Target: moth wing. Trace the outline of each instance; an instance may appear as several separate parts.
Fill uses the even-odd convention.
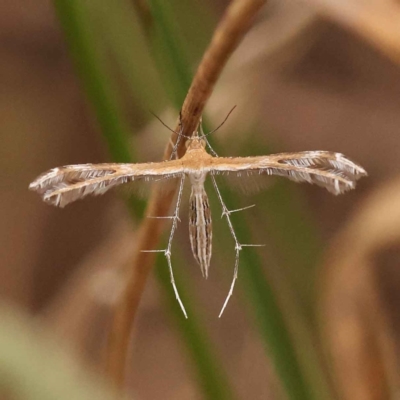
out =
[[[230,172],[228,173],[224,173],[223,179],[219,179],[218,182],[230,188],[230,189],[246,195],[253,195],[257,193],[262,190],[268,189],[269,187],[273,186],[274,180],[266,179],[262,174],[254,173],[250,173],[246,175],[245,179],[243,178],[244,174],[238,175]]]
[[[255,174],[264,175],[262,174],[282,176],[297,182],[306,182],[326,188],[330,192],[336,195],[355,188],[356,181],[362,177],[367,175],[366,171],[359,165],[348,159],[343,154],[325,151],[305,151],[307,152],[273,154],[274,155],[251,157],[215,158],[207,171],[212,174],[232,174],[238,177],[246,178]]]
[[[96,195],[100,195],[117,186],[138,180],[143,181],[155,181],[177,177],[183,175],[183,168],[179,160],[168,161],[155,163],[131,164],[119,164],[115,163],[70,165],[53,169],[41,175],[30,184],[29,188],[39,194],[45,202],[57,206],[63,207],[68,204],[84,197],[90,194]]]
[[[157,191],[161,196],[165,195],[170,191],[172,186],[175,187],[179,182],[181,176],[179,173],[178,175],[168,176],[158,178],[148,179],[136,179],[132,182],[118,186],[115,190],[123,196],[129,197],[130,196],[135,196],[141,199],[147,199],[154,188],[157,187]]]

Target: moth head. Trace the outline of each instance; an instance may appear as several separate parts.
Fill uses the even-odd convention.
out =
[[[206,146],[206,142],[203,138],[196,135],[192,137],[185,142],[185,145],[187,150],[204,149]]]

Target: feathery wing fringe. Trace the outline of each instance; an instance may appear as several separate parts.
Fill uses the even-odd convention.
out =
[[[355,188],[356,181],[362,177],[367,175],[365,170],[360,166],[346,158],[343,154],[324,151],[309,151],[305,152],[275,154],[270,156],[250,157],[224,158],[218,158],[218,165],[213,165],[208,172],[215,174],[222,173],[234,174],[241,176],[256,174],[263,174],[283,176],[297,182],[306,182],[326,188],[330,192],[336,195],[340,194]]]
[[[305,152],[276,154],[267,156],[226,158],[222,157],[212,157],[207,154],[207,158],[203,159],[183,158],[179,160],[166,161],[157,163],[129,164],[119,164],[113,163],[72,165],[53,169],[40,176],[30,184],[29,188],[39,193],[45,202],[61,207],[90,194],[99,195],[116,186],[137,180],[154,180],[174,178],[186,174],[210,173],[215,174],[234,174],[238,177],[245,175],[263,174],[283,176],[297,182],[306,182],[319,185],[325,188],[330,192],[337,195],[354,188],[357,180],[367,174],[364,169],[341,154],[323,151],[309,151]]]
[[[157,163],[131,164],[116,164],[112,163],[100,164],[91,164],[71,165],[53,169],[41,175],[34,181],[30,184],[29,188],[39,194],[45,202],[57,206],[63,207],[68,204],[84,197],[90,194],[96,195],[100,195],[112,188],[119,185],[141,179],[147,181],[165,178],[172,178],[182,174],[182,166],[174,161],[172,161],[167,164],[165,162]]]

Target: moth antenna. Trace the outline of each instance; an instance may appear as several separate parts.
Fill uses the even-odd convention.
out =
[[[171,160],[175,157],[177,160],[177,149],[179,145],[181,138],[181,137],[190,138],[187,136],[182,134],[183,129],[182,125],[179,132],[177,132],[171,128],[159,117],[154,113],[150,111],[151,114],[159,120],[160,123],[170,131],[178,136],[177,140],[174,145],[172,141],[171,142],[172,149],[171,154],[169,160]],[[181,112],[180,114],[180,121],[181,119]]]
[[[156,114],[151,111],[149,112],[160,121],[159,122],[170,131],[173,133],[178,134],[177,132],[176,132],[165,123],[163,122],[161,118],[156,115]]]
[[[236,104],[229,112],[221,124],[211,131],[207,133],[202,135],[201,138],[205,137],[215,132],[223,126],[228,119],[231,114],[237,106]]]

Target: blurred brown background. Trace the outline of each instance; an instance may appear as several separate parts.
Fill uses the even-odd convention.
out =
[[[16,303],[35,315],[43,314],[52,325],[52,329],[69,343],[84,360],[99,365],[113,300],[123,285],[122,275],[112,267],[128,263],[135,234],[128,213],[119,197],[114,194],[88,199],[61,210],[49,207],[28,190],[28,185],[39,173],[59,165],[110,160],[98,131],[94,115],[76,76],[71,58],[50,1],[4,1],[0,3],[0,90],[1,162],[0,289],[2,298]],[[322,1],[295,2],[287,0],[271,2],[235,55],[211,99],[208,109],[210,118],[217,125],[231,105],[238,104],[235,114],[219,134],[227,155],[240,153],[240,147],[229,138],[230,127],[236,124],[236,131],[249,129],[255,119],[261,142],[273,144],[282,151],[329,150],[342,152],[365,167],[370,176],[360,182],[356,191],[336,198],[317,188],[303,185],[298,189],[299,198],[311,212],[326,252],[333,239],[350,244],[356,229],[343,239],[337,238],[369,198],[399,176],[400,74],[397,56],[369,31],[345,19],[333,8],[321,6]],[[201,305],[204,320],[211,335],[215,340],[239,398],[264,399],[280,390],[260,349],[261,345],[240,305],[240,294],[235,294],[223,319],[217,321],[216,314],[228,284],[229,271],[218,272],[216,264],[209,282],[202,282],[193,262],[187,268],[197,292],[195,298]],[[133,352],[137,369],[133,365],[131,386],[139,398],[199,398],[183,350],[167,317],[155,281],[148,285],[133,339]],[[385,314],[385,353],[395,354],[398,349],[400,326],[398,309],[400,281],[398,235],[394,226],[389,240],[377,239],[367,258],[374,295],[380,297],[376,315]],[[141,161],[160,158],[168,135],[159,124],[145,127],[145,119],[135,120],[135,104],[131,104],[132,130],[145,132],[136,141],[144,147],[137,152]],[[358,303],[355,313],[367,306],[361,295],[372,288],[356,284],[361,278],[356,269],[349,273],[343,266],[341,277],[350,287],[339,284],[344,308],[348,296],[351,304]],[[381,16],[399,14],[399,3],[370,1],[359,6],[375,14],[382,25],[391,25]],[[382,391],[360,391],[353,398],[382,398]],[[188,247],[184,222],[176,239]],[[223,13],[225,3],[209,5],[216,15]],[[388,370],[396,372],[397,358],[390,357]],[[321,262],[328,270],[333,258],[325,257],[326,263]],[[376,206],[384,214],[391,206]],[[265,375],[271,376],[269,384],[265,383]],[[322,287],[326,276],[321,272]],[[333,312],[328,306],[322,313]],[[360,366],[356,360],[351,368]]]

